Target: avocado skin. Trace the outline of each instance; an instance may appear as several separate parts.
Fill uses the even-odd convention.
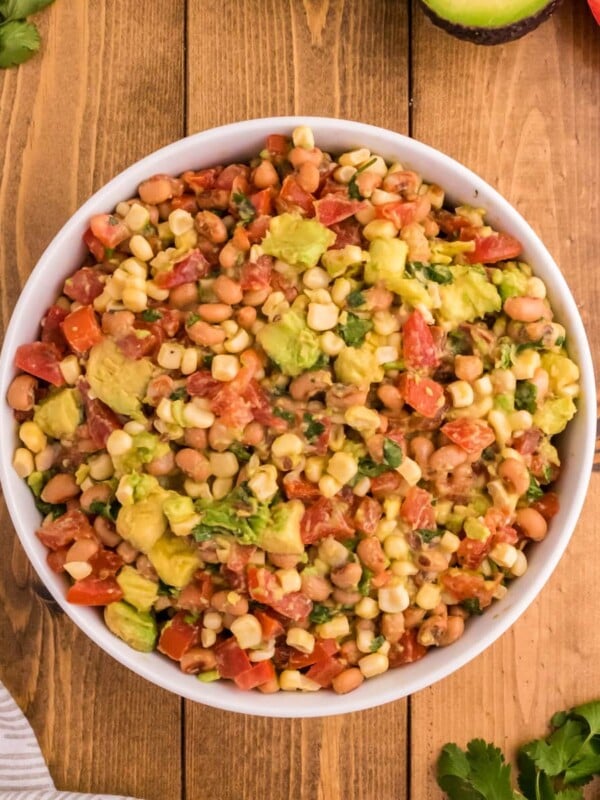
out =
[[[451,22],[439,16],[422,0],[418,0],[420,6],[433,23],[458,38],[480,45],[492,45],[501,44],[519,39],[533,30],[549,17],[559,6],[562,0],[553,0],[536,14],[512,24],[491,28],[465,26]]]

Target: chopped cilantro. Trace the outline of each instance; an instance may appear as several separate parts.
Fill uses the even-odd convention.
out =
[[[141,313],[141,317],[143,321],[148,323],[155,322],[162,319],[162,314],[158,311],[156,309],[148,308]]]
[[[371,586],[371,580],[373,576],[373,572],[365,567],[363,570],[362,575],[357,587],[359,592],[363,596],[367,596],[370,594]]]
[[[542,497],[543,497],[544,493],[535,477],[530,474],[530,484],[526,494],[527,499],[531,502],[534,502]]]
[[[233,453],[240,462],[246,462],[250,460],[251,454],[248,448],[239,442],[233,442],[229,448],[229,451]]]
[[[330,362],[330,358],[325,352],[321,352],[318,357],[314,364],[310,367],[308,371],[314,371],[323,369],[328,367]]]
[[[403,460],[403,451],[399,444],[392,440],[393,439],[385,438],[383,446],[383,452],[384,462],[389,466],[394,469],[401,465]]]
[[[325,424],[314,419],[311,414],[305,412],[303,419],[304,422],[307,426],[305,431],[305,435],[308,440],[312,441],[321,435],[325,430]]]
[[[369,648],[371,653],[377,652],[382,646],[386,642],[385,636],[381,635],[377,635],[371,642]]]
[[[416,531],[420,537],[423,543],[430,543],[434,539],[441,536],[441,531],[437,528],[431,529],[423,528]]]
[[[565,345],[566,341],[566,337],[564,336],[560,336],[556,339],[555,343],[555,347],[562,347]]]
[[[447,266],[437,264],[435,265],[425,264],[418,262],[411,262],[407,265],[407,273],[413,276],[422,276],[425,280],[444,285],[449,284],[453,282],[453,274]]]
[[[104,259],[109,260],[114,256],[115,250],[114,248],[105,247],[104,252]]]
[[[212,365],[215,355],[214,353],[207,353],[203,355],[203,366],[204,366],[210,369]]]
[[[513,362],[513,354],[514,350],[512,341],[503,339],[505,340],[500,340],[495,361],[495,367],[499,369],[510,369]]]
[[[365,304],[365,298],[364,293],[360,290],[354,290],[348,295],[346,299],[349,306],[353,308],[361,306]]]
[[[361,476],[376,477],[389,470],[388,464],[378,464],[369,456],[364,456],[358,460],[358,472]]]
[[[467,332],[460,329],[452,330],[448,333],[448,344],[451,351],[454,355],[466,355],[471,353],[472,349]]]
[[[295,413],[291,412],[276,406],[273,410],[274,416],[281,418],[289,424],[292,425],[295,423]]]
[[[528,349],[535,349],[537,350],[544,349],[544,344],[542,338],[540,340],[518,344],[516,347],[516,353],[519,354],[524,351]]]
[[[183,621],[187,624],[192,626],[196,624],[200,618],[200,614],[190,612],[183,617]]]
[[[537,405],[537,386],[532,382],[525,380],[518,380],[515,392],[514,404],[516,410],[526,410],[532,414],[535,413]]]
[[[172,400],[177,400],[185,398],[187,395],[187,390],[185,386],[179,387],[171,393],[169,399]]]
[[[469,614],[478,616],[484,613],[482,609],[481,610],[480,602],[478,598],[465,598],[460,604]]]
[[[115,500],[106,503],[99,500],[91,503],[89,509],[92,514],[102,517],[112,522],[115,522],[119,511],[121,507],[121,504]]]
[[[256,215],[256,210],[248,196],[241,192],[234,192],[232,198],[237,210],[240,220],[245,223],[252,221]]]
[[[352,313],[348,313],[346,323],[337,326],[337,332],[348,346],[355,347],[360,347],[363,343],[366,335],[372,328],[374,323],[369,319],[363,319]]]
[[[177,597],[181,591],[177,587],[171,586],[165,583],[159,578],[158,589],[158,595],[162,596],[166,596]]]
[[[358,168],[348,183],[348,194],[351,199],[358,200],[363,199],[357,184],[356,181],[357,176],[363,172],[375,163],[377,158],[373,158]]]
[[[191,312],[187,317],[185,321],[185,323],[186,327],[190,327],[197,323],[197,322],[201,320],[201,319],[200,315],[194,312]]]
[[[315,603],[309,615],[310,621],[316,624],[321,624],[330,620],[335,614],[335,610],[327,606],[321,604]]]
[[[42,501],[39,497],[35,497],[34,501],[37,509],[44,517],[51,513],[53,519],[56,519],[66,513],[66,504],[52,504]]]

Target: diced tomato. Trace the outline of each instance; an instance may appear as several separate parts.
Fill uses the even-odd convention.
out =
[[[396,472],[391,470],[383,473],[371,479],[371,493],[375,496],[384,499],[398,490],[402,484],[402,477]]]
[[[77,271],[65,281],[63,293],[70,298],[84,305],[88,305],[92,303],[94,299],[100,295],[104,288],[104,284],[97,269],[90,267],[83,267]]]
[[[274,270],[271,275],[271,280],[270,284],[273,291],[279,291],[283,293],[287,301],[291,303],[295,300],[299,292],[291,278],[278,271]]]
[[[165,272],[158,273],[155,278],[155,282],[160,288],[169,289],[179,286],[185,283],[194,282],[206,276],[210,270],[210,265],[198,248],[192,251],[179,261],[175,263],[171,269]]]
[[[271,156],[286,156],[291,146],[291,142],[289,138],[280,134],[272,134],[267,136],[266,145],[267,150]]]
[[[217,177],[222,170],[222,167],[217,167],[197,171],[199,172],[186,171],[182,176],[183,181],[198,195],[206,191],[214,188]]]
[[[117,552],[104,548],[100,548],[94,555],[89,558],[89,563],[92,568],[92,575],[101,579],[105,579],[115,575],[120,570],[124,563],[122,558]]]
[[[101,241],[95,236],[90,228],[88,228],[82,237],[85,245],[98,263],[102,263],[105,258],[105,248]]]
[[[259,216],[270,215],[273,209],[273,192],[269,187],[249,195],[249,199]]]
[[[388,656],[389,660],[389,667],[394,668],[399,667],[405,664],[412,663],[419,660],[425,656],[427,652],[427,648],[419,643],[417,639],[418,634],[416,629],[411,629],[404,632],[399,641],[391,646]]]
[[[249,565],[247,570],[248,586],[251,597],[259,602],[269,606],[284,616],[299,622],[306,619],[312,609],[312,601],[300,592],[284,593],[275,575],[266,568]]]
[[[493,540],[493,536],[489,536],[485,541],[474,539],[467,537],[461,540],[457,552],[457,558],[460,565],[468,569],[476,570],[479,567],[488,554],[491,548]]]
[[[240,648],[235,638],[232,637],[217,644],[214,650],[219,675],[223,678],[230,679],[234,679],[238,676],[252,669],[252,665],[245,651]]]
[[[250,222],[246,229],[246,232],[250,243],[258,243],[265,237],[270,226],[271,216],[262,215],[264,216],[259,216]]]
[[[286,212],[301,212],[307,216],[314,216],[314,200],[312,196],[301,187],[296,178],[292,175],[288,175],[283,182],[276,203],[278,209],[281,213]]]
[[[256,664],[246,671],[234,676],[234,680],[239,689],[246,690],[251,690],[275,678],[275,669],[271,660],[267,660]]]
[[[435,212],[435,220],[438,224],[442,232],[452,236],[460,233],[462,229],[466,229],[471,228],[471,223],[467,218],[454,214],[444,209],[442,209]]]
[[[554,517],[558,512],[560,508],[559,501],[557,494],[553,492],[546,492],[544,496],[535,501],[531,506],[536,510],[548,521]]]
[[[153,332],[148,331],[148,335],[137,335],[133,332],[117,339],[116,344],[126,358],[133,360],[141,359],[157,350],[160,346],[164,337],[158,327],[158,336]],[[145,330],[143,329],[136,326],[136,330]],[[154,326],[155,332],[158,326]]]
[[[182,209],[194,215],[198,211],[198,207],[195,195],[187,193],[185,193],[178,197],[173,197],[170,202],[172,210],[178,209]]]
[[[430,201],[425,197],[420,197],[416,200],[412,201],[396,201],[375,206],[376,218],[391,220],[397,228],[401,229],[410,223],[422,221],[429,213],[431,209]]]
[[[234,191],[236,188],[240,189],[241,187],[237,179],[242,178],[247,180],[250,170],[245,164],[230,164],[223,169],[216,178],[215,185],[215,189],[226,189]],[[235,185],[237,181],[237,186]]]
[[[361,245],[362,240],[361,233],[362,227],[358,220],[353,218],[349,218],[341,222],[331,225],[330,228],[336,235],[336,239],[331,249],[341,249],[348,245]]]
[[[15,359],[15,365],[19,369],[56,386],[61,386],[66,383],[59,366],[61,354],[55,344],[48,342],[36,342],[22,345],[17,348]]]
[[[282,635],[286,631],[280,621],[267,612],[258,610],[253,613],[261,624],[263,639],[267,641],[274,639]]]
[[[64,572],[64,566],[67,560],[68,547],[63,547],[57,550],[48,552],[46,559],[48,565],[53,572],[58,573]]]
[[[289,655],[289,667],[292,669],[301,669],[326,660],[334,656],[340,650],[335,638],[327,639],[316,638],[315,645],[311,653],[305,653],[292,649]]]
[[[244,399],[248,404],[256,421],[278,432],[284,431],[287,427],[284,420],[274,415],[272,410],[273,406],[272,400],[266,392],[255,379],[251,379],[243,392]]]
[[[323,688],[327,688],[331,686],[332,680],[344,670],[345,666],[336,658],[329,657],[320,661],[311,666],[307,673],[307,677],[317,683]]]
[[[241,268],[240,279],[240,285],[243,291],[259,291],[268,288],[270,285],[272,270],[272,259],[268,256],[260,256],[256,262],[245,262]]]
[[[61,325],[64,320],[68,315],[69,311],[57,305],[53,305],[48,310],[42,320],[41,327],[41,341],[54,344],[62,355],[67,350],[67,343]]]
[[[78,384],[83,397],[86,417],[89,435],[96,447],[100,449],[104,448],[111,433],[115,430],[121,428],[121,424],[116,414],[102,401],[97,398],[90,398],[87,392]]]
[[[283,616],[288,618],[296,622],[302,622],[306,621],[313,607],[312,601],[305,595],[301,592],[292,592],[285,594],[280,600],[274,600],[269,604],[272,608]]]
[[[289,473],[284,476],[283,483],[284,491],[288,499],[298,498],[304,500],[317,500],[322,496],[317,484],[311,482],[304,478],[298,477],[294,477],[292,473]]]
[[[412,407],[416,412],[429,419],[432,419],[436,417],[444,405],[444,387],[436,381],[427,377],[422,377],[408,373],[402,373],[398,383],[398,387],[404,398],[405,403]]]
[[[495,434],[492,428],[483,420],[466,418],[460,418],[445,424],[441,429],[447,438],[470,454],[475,454],[481,451],[495,442]]]
[[[588,4],[597,23],[600,25],[600,0],[588,0]]]
[[[516,450],[522,455],[530,455],[536,451],[542,438],[542,433],[540,429],[533,427],[523,432],[519,435],[512,438],[510,445],[511,447]]]
[[[111,577],[104,579],[91,576],[75,582],[69,589],[66,596],[68,602],[79,605],[92,606],[103,606],[121,600],[123,596],[123,592],[115,578]]]
[[[519,538],[516,530],[509,524],[510,520],[510,516],[499,508],[491,507],[487,511],[484,517],[484,523],[491,530],[492,536],[486,541],[490,541],[490,548],[494,546],[498,543],[516,544]]]
[[[247,402],[231,384],[224,384],[211,401],[211,410],[220,420],[224,424],[229,427],[236,428],[243,427],[254,419],[252,410]]]
[[[168,622],[165,625],[162,629],[158,643],[158,650],[174,660],[179,661],[186,652],[194,645],[198,642],[200,633],[198,624],[187,621],[188,613],[184,611],[180,611]]]
[[[334,194],[330,194],[314,202],[315,213],[318,221],[325,226],[330,226],[340,222],[352,216],[367,206],[366,201],[353,200]]]
[[[414,530],[423,529],[434,529],[436,525],[435,511],[432,505],[432,497],[429,492],[416,486],[412,486],[408,491],[405,498],[402,503],[400,511],[401,516]]]
[[[47,523],[39,528],[36,533],[41,542],[48,548],[52,550],[58,550],[72,543],[75,539],[86,538],[96,538],[93,530],[86,515],[82,512],[78,510],[72,510],[67,512],[56,519]]]
[[[79,308],[68,315],[64,320],[61,326],[66,339],[72,350],[79,354],[84,354],[96,344],[102,340],[103,335],[93,308],[88,305]]]
[[[199,613],[208,608],[214,589],[213,581],[210,574],[198,571],[190,583],[182,589],[177,599],[177,604],[179,608],[195,613]]]
[[[493,590],[486,588],[484,579],[481,575],[469,573],[465,571],[453,570],[442,575],[441,579],[445,588],[456,598],[457,602],[461,602],[466,599],[478,599],[482,608],[491,605]]]
[[[209,370],[200,370],[191,374],[186,381],[186,390],[190,395],[195,396],[206,397],[210,399],[214,398],[218,392],[222,387],[222,383],[214,378]]]
[[[105,248],[114,249],[122,242],[129,238],[131,234],[128,228],[120,218],[111,214],[100,214],[92,217],[90,221],[90,228],[93,234],[101,243]]]
[[[358,530],[369,535],[374,534],[381,519],[383,513],[383,509],[381,505],[376,499],[369,497],[364,497],[361,501],[357,510],[354,516],[354,522]]]
[[[521,255],[523,249],[521,244],[517,239],[506,233],[493,233],[489,236],[475,236],[474,240],[475,244],[475,250],[465,253],[467,261],[472,264],[481,263],[487,264],[517,258]]]
[[[227,559],[227,568],[234,572],[243,572],[256,551],[256,547],[251,545],[243,545],[233,541],[229,549]]]
[[[432,368],[437,367],[440,361],[432,333],[421,313],[416,310],[408,317],[403,327],[403,353],[406,366],[411,369]]]
[[[315,503],[306,509],[301,521],[301,536],[304,544],[311,544],[329,536],[334,536],[338,541],[354,537],[355,529],[351,522],[351,510],[348,504],[336,498],[328,498],[322,497]]]

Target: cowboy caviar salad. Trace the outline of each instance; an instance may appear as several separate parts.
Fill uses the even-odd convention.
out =
[[[580,372],[565,350],[565,329],[554,320],[544,284],[521,258],[522,246],[514,237],[490,228],[480,207],[447,208],[442,188],[362,147],[335,157],[316,147],[311,129],[301,125],[289,137],[275,133],[252,161],[149,178],[111,213],[93,216],[84,238],[89,254],[42,319],[40,340],[18,347],[8,400],[19,426],[14,468],[28,484],[43,518],[36,534],[48,549],[48,565],[69,578],[68,601],[102,608],[108,629],[138,651],[158,650],[204,682],[230,678],[241,689],[351,692],[364,681],[457,641],[470,615],[479,615],[527,570],[527,545],[544,538],[559,501],[551,487],[561,469],[553,439],[575,414]]]

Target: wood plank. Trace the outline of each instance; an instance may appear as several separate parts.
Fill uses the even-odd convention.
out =
[[[58,2],[38,17],[43,41],[42,54],[18,70],[4,71],[0,80],[0,139],[4,143],[0,153],[0,260],[2,320],[5,325],[21,286],[50,239],[82,201],[114,174],[144,154],[182,134],[184,113],[182,48],[184,23],[179,0],[147,0],[142,17],[135,0],[92,0],[88,3]],[[179,755],[181,701],[130,673],[100,651],[57,608],[31,570],[3,508],[0,550],[0,660],[1,677],[32,722],[58,787],[84,791],[92,790],[162,799],[179,798],[181,782]],[[158,759],[154,756],[167,741],[176,758]]]
[[[293,114],[339,116],[408,131],[407,11],[402,2],[371,0],[356,5],[337,0],[290,0],[283,5],[273,0],[255,0],[242,4],[229,0],[190,0],[188,7],[188,132],[241,119],[263,116]],[[274,720],[236,716],[186,703],[186,795],[189,800],[199,800],[216,796],[221,800],[240,800],[258,795],[293,800],[337,800],[342,797],[359,800],[403,800],[406,795],[405,752],[406,702],[398,702],[385,708],[323,720]],[[227,58],[223,57],[223,31],[227,38]]]
[[[457,158],[497,187],[527,218],[546,243],[563,270],[580,306],[594,353],[600,354],[599,287],[595,266],[599,239],[594,221],[599,207],[600,163],[598,145],[600,138],[600,53],[597,30],[583,5],[565,4],[557,16],[524,40],[495,48],[480,48],[454,39],[435,29],[420,13],[415,12],[413,135]],[[512,754],[521,742],[543,735],[552,712],[597,697],[600,641],[590,630],[590,622],[600,614],[600,599],[596,590],[600,577],[600,561],[588,557],[598,534],[600,476],[594,474],[587,502],[570,547],[549,583],[533,606],[503,638],[474,662],[437,685],[412,697],[412,797],[439,799],[433,768],[440,748],[447,740],[464,744],[475,735],[492,740]]]

